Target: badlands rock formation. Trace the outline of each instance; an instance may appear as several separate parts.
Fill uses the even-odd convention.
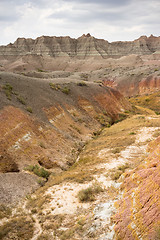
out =
[[[159,240],[159,228],[160,219],[159,210],[159,170],[160,142],[159,138],[149,145],[150,155],[144,159],[145,150],[149,141],[159,135],[160,125],[159,118],[160,110],[159,106],[160,74],[160,37],[149,36],[143,36],[132,42],[116,42],[110,43],[102,39],[97,39],[88,34],[76,39],[68,37],[48,37],[44,36],[34,39],[19,38],[12,44],[0,47],[0,207],[0,239],[39,240],[44,239],[48,240],[82,239],[86,240],[90,239]],[[78,200],[78,191],[90,186],[93,188],[86,189],[82,194],[90,194],[91,203]],[[36,166],[51,175],[45,176],[45,180],[38,177],[34,171]],[[19,199],[19,206],[13,210],[8,208],[8,204],[15,204]],[[133,108],[129,101],[138,106]],[[133,97],[128,101],[124,96]],[[29,195],[34,191],[36,191],[33,195]],[[140,137],[141,141],[137,142]]]
[[[93,37],[89,34],[83,35],[77,39],[75,39],[68,37],[51,37],[45,36],[39,37],[35,40],[31,39],[19,38],[12,44],[5,46],[0,46],[0,56],[17,56],[30,54],[35,55],[49,56],[56,57],[75,57],[82,58],[93,57],[98,56],[102,58],[115,57],[119,57],[128,55],[133,54],[143,55],[155,53],[160,51],[160,37],[155,37],[151,35],[150,37],[143,36],[138,39],[134,41],[122,42],[115,42],[109,43],[108,41],[101,39],[97,39]]]
[[[114,87],[126,96],[133,96],[139,94],[146,94],[154,92],[159,89],[160,81],[160,37],[156,37],[152,35],[149,37],[143,36],[136,40],[128,42],[114,42],[110,43],[102,39],[97,39],[89,34],[86,34],[77,39],[73,39],[69,37],[49,37],[45,36],[39,37],[35,40],[31,39],[19,38],[12,44],[0,47],[0,70],[5,71],[17,72],[32,76],[36,76],[42,78],[48,78],[52,77],[56,78],[56,75],[50,72],[63,71],[63,76],[65,78],[69,77],[71,81],[81,77],[81,73],[87,74],[89,81],[104,81],[105,85]],[[67,72],[65,76],[64,72]]]

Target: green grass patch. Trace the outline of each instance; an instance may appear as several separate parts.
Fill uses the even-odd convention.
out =
[[[31,107],[29,105],[26,109],[28,112],[33,113],[33,111]]]
[[[36,175],[40,177],[48,179],[48,178],[50,174],[50,172],[49,172],[42,167],[40,167],[37,165],[30,165],[24,169],[31,172],[32,172]]]
[[[67,95],[70,93],[70,89],[67,87],[63,87],[65,88],[61,89],[62,92]]]
[[[8,100],[11,100],[11,95],[12,97],[13,91],[12,93],[13,87],[8,83],[2,86],[4,87],[2,87],[4,90],[6,96]]]
[[[21,104],[26,105],[26,103],[24,99],[20,94],[17,98],[17,99]]]

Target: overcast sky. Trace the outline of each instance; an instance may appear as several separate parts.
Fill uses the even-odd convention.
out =
[[[88,33],[97,38],[102,38],[109,41],[109,42],[123,40],[133,40],[143,35],[149,36],[151,34],[158,36],[160,35],[160,0],[0,0],[0,45],[5,45],[11,42],[13,43],[18,37],[33,38],[44,35],[51,36],[69,36],[75,38],[80,37],[83,33],[87,34]]]

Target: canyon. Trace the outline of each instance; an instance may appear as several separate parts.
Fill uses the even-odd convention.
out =
[[[159,239],[160,235],[159,223],[160,219],[159,211],[160,181],[159,168],[160,150],[160,37],[151,36],[149,37],[143,36],[136,40],[129,42],[115,42],[111,43],[102,39],[97,39],[88,34],[75,39],[68,37],[52,37],[44,36],[33,39],[18,38],[14,43],[6,46],[0,46],[0,177],[0,239],[24,239],[29,240],[56,239],[60,240],[71,239],[93,239],[97,240],[114,239],[145,239]]]

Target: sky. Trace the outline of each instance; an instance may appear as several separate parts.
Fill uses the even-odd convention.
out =
[[[156,36],[160,36],[160,0],[0,0],[0,45],[6,45],[15,41],[19,37],[32,38],[34,39],[42,35],[49,36],[69,36],[73,38],[77,38],[84,34],[90,33],[93,37],[104,39],[110,42],[117,41],[131,41],[138,38],[143,35],[149,36],[152,34]]]

